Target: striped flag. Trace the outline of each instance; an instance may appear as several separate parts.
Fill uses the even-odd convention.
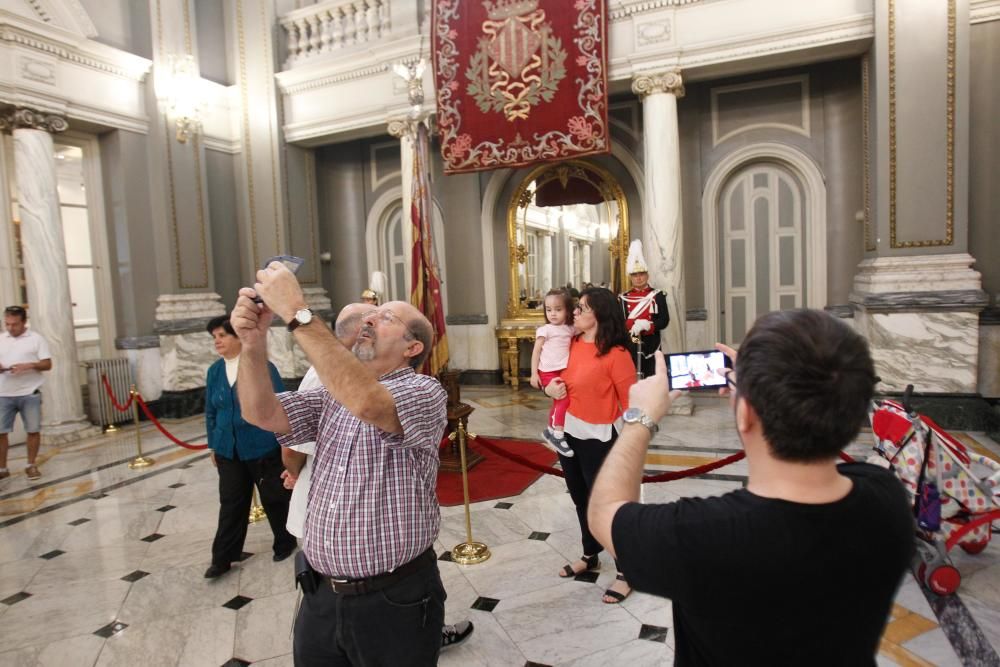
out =
[[[429,143],[427,130],[423,123],[418,123],[414,141],[411,217],[413,239],[412,258],[412,282],[411,303],[425,315],[433,326],[434,334],[431,352],[422,370],[426,374],[434,376],[447,366],[449,355],[441,293],[440,278],[432,241],[432,208],[429,178]]]

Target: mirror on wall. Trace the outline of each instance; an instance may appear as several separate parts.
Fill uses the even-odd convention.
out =
[[[562,287],[579,290],[589,286],[604,286],[618,293],[625,282],[624,263],[629,239],[627,203],[620,185],[608,171],[587,162],[574,160],[540,167],[532,171],[522,180],[508,207],[508,242],[511,290],[508,299],[506,317],[516,319],[543,319],[543,297],[551,288]]]

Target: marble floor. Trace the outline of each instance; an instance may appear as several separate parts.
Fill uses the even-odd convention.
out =
[[[246,559],[218,581],[204,580],[217,513],[217,477],[204,451],[182,450],[145,425],[142,431],[143,449],[157,463],[146,469],[131,471],[126,464],[135,454],[135,432],[130,429],[57,448],[43,447],[42,479],[30,484],[23,474],[24,446],[11,448],[12,477],[0,483],[0,665],[105,666],[291,665],[291,629],[297,601],[290,560],[275,565],[270,558],[270,533],[265,521],[250,526]],[[442,528],[436,547],[448,596],[447,622],[470,618],[477,628],[468,642],[441,655],[440,665],[472,665],[672,665],[673,631],[669,602],[636,592],[621,605],[602,605],[600,595],[615,573],[607,555],[597,576],[563,581],[555,575],[562,564],[580,555],[579,535],[572,505],[561,479],[544,476],[518,496],[473,504],[471,511],[474,538],[489,545],[493,556],[482,564],[462,566],[449,561],[449,549],[466,539],[463,507],[442,508]],[[908,574],[899,594],[877,658],[880,665],[997,665],[1000,646],[1000,542],[995,541],[975,558],[958,551],[954,559],[965,577],[959,594],[942,600],[924,592]],[[739,450],[726,404],[714,397],[700,397],[693,417],[668,417],[647,458],[648,471],[688,468],[719,459]],[[545,421],[547,403],[534,391],[513,392],[499,387],[464,387],[463,399],[475,408],[469,430],[491,436],[536,438]],[[724,493],[745,483],[746,465],[737,463],[697,478],[644,486],[644,500],[653,502]],[[173,434],[190,443],[204,442],[204,421],[194,418],[167,424]],[[980,433],[958,434],[969,446],[1000,457],[1000,447]],[[864,435],[849,451],[865,457],[870,435]]]

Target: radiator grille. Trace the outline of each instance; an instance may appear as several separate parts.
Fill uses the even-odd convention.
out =
[[[109,397],[102,381],[102,375],[106,376],[118,402],[123,405],[128,401],[130,388],[133,383],[129,359],[98,359],[87,362],[87,372],[90,420],[103,427],[132,420],[132,409],[122,413],[116,410]]]

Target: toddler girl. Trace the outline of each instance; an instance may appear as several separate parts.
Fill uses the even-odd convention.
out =
[[[566,290],[554,289],[548,292],[545,298],[544,305],[547,323],[537,329],[531,362],[531,385],[537,389],[542,389],[565,369],[568,361],[570,344],[577,330],[572,326],[573,318],[573,298]],[[554,399],[549,415],[549,421],[543,435],[564,457],[572,457],[575,453],[566,443],[563,431],[564,420],[569,401],[568,396],[561,399]]]

